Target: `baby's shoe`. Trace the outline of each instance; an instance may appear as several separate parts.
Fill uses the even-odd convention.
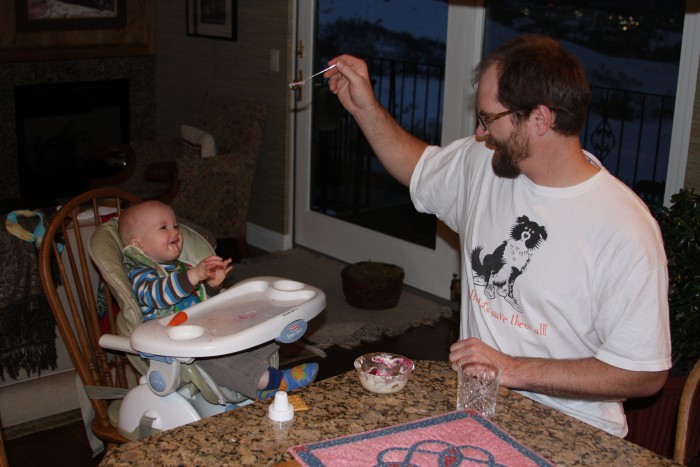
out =
[[[305,363],[282,371],[282,380],[279,388],[267,390],[258,391],[258,399],[260,400],[272,397],[278,390],[287,391],[292,391],[311,384],[315,379],[318,372],[318,363]]]

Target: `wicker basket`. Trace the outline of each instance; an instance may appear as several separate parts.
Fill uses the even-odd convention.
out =
[[[403,286],[404,270],[398,266],[385,263],[367,261],[351,264],[345,267],[341,273],[343,290],[347,303],[354,307],[365,309],[386,309],[395,307],[400,297]]]

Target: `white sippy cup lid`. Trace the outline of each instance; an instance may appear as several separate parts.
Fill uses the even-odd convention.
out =
[[[279,421],[281,422],[291,420],[294,416],[294,408],[289,402],[287,393],[284,391],[276,391],[273,402],[269,407],[269,418],[274,421]]]

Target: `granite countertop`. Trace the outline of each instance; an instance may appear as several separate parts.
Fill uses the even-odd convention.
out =
[[[354,371],[321,381],[296,392],[308,406],[309,410],[296,412],[292,427],[283,431],[273,427],[267,416],[269,401],[259,402],[115,448],[106,454],[101,465],[106,466],[137,465],[273,465],[293,459],[286,451],[289,446],[377,429],[455,410],[456,375],[447,362],[417,361],[414,373],[405,389],[396,395],[378,395],[367,392],[360,384]],[[611,435],[509,390],[501,387],[494,423],[534,451],[555,464],[565,466],[592,465],[620,466],[639,465],[675,465],[672,461],[627,441]]]

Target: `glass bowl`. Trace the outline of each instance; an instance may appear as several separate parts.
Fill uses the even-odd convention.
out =
[[[415,366],[412,360],[400,355],[396,354],[381,352],[376,352],[363,355],[357,358],[354,363],[360,381],[364,388],[371,392],[379,394],[392,394],[401,391],[406,385]]]

